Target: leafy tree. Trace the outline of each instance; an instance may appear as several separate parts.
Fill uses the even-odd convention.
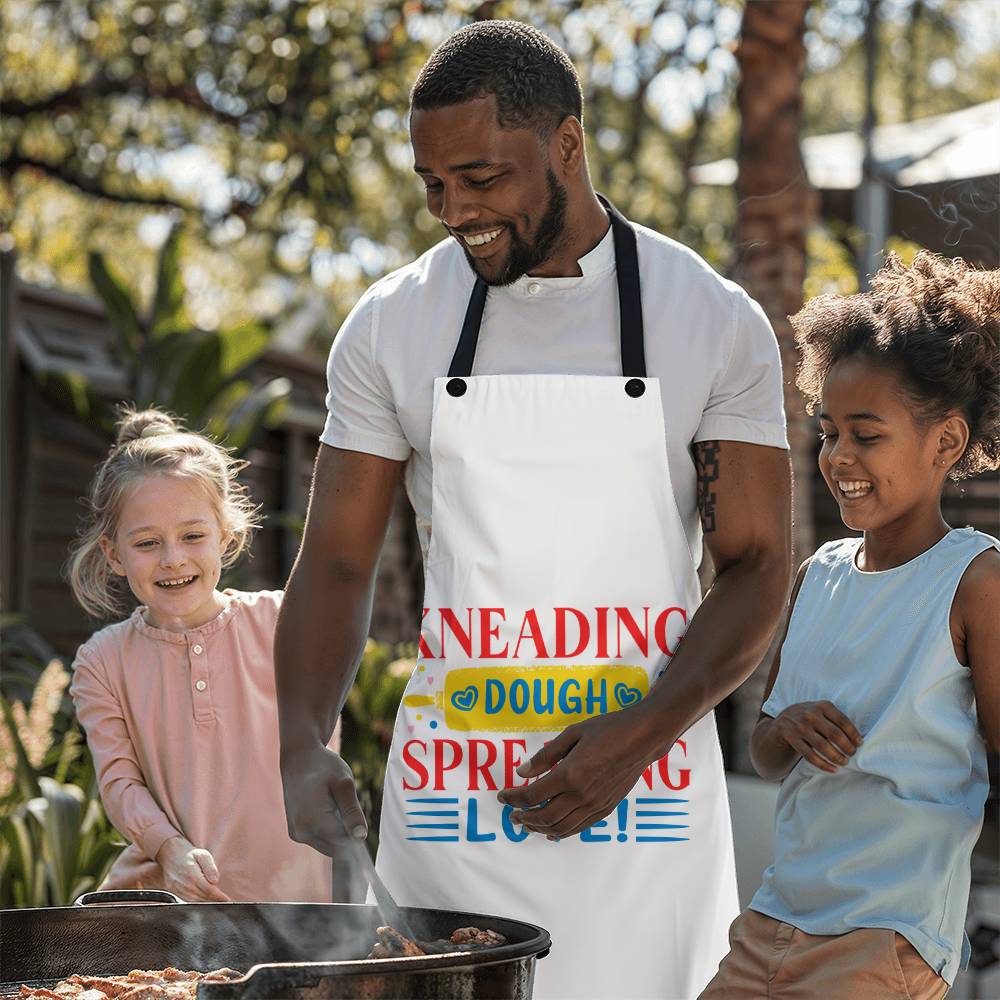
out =
[[[9,0],[0,10],[5,123],[0,145],[0,218],[24,256],[23,274],[83,290],[89,281],[82,245],[101,251],[128,276],[140,300],[151,300],[161,216],[175,208],[185,214],[189,245],[184,267],[199,270],[186,295],[199,327],[272,316],[311,285],[322,287],[331,305],[322,348],[365,284],[427,248],[442,236],[411,174],[405,120],[409,86],[433,45],[471,18],[512,17],[536,24],[566,46],[581,72],[586,98],[590,155],[596,184],[632,216],[692,245],[720,268],[729,267],[735,202],[731,192],[690,187],[688,165],[734,153],[737,137],[735,48],[743,0],[497,0],[493,2],[394,0],[114,0]],[[998,56],[968,37],[966,0],[886,0],[879,110],[883,121],[898,120],[910,110],[930,114],[988,98]],[[862,0],[815,0],[808,10],[804,122],[807,132],[856,126],[861,117],[860,32]],[[987,16],[985,34],[1000,32]]]
[[[326,289],[334,305],[331,328],[367,282],[438,241],[441,233],[411,175],[405,119],[409,86],[432,46],[471,17],[515,17],[536,23],[566,45],[581,69],[593,130],[591,149],[596,182],[638,219],[697,236],[687,167],[733,134],[733,115],[725,91],[734,66],[729,50],[739,25],[739,0],[644,3],[573,2],[423,3],[399,0],[306,3],[281,0],[212,3],[70,0],[56,8],[39,0],[14,0],[4,8],[6,120],[0,165],[4,186],[1,208],[19,246],[71,287],[84,287],[86,276],[77,252],[80,245],[96,245],[120,262],[150,261],[150,249],[133,235],[141,218],[176,207],[187,216],[192,253],[209,262],[219,278],[196,302],[195,314],[212,295],[222,315],[246,317],[248,305],[274,309],[274,292],[264,278],[279,275],[284,296],[298,283],[315,282]],[[244,272],[242,282],[223,282],[221,272],[227,266]],[[200,150],[196,183],[187,176],[194,146]],[[75,227],[82,240],[52,231]],[[49,212],[42,211],[38,192],[45,191]],[[43,224],[58,213],[60,228]],[[717,225],[711,243],[722,246]]]

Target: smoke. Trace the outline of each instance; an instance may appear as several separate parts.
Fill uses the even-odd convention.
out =
[[[900,188],[886,181],[886,185],[892,192],[905,198],[913,199],[925,206],[930,213],[944,228],[942,240],[946,247],[985,251],[995,257],[1000,241],[1000,219],[997,214],[1000,203],[1000,191],[996,179],[986,178],[957,181],[942,188],[936,199],[937,204],[928,197],[911,188]],[[992,240],[987,234],[987,243],[980,240],[962,243],[966,234],[979,231],[989,234],[992,227]],[[984,218],[992,218],[993,225],[979,228],[977,223]],[[904,232],[900,234],[911,238]]]
[[[993,267],[1000,258],[1000,181],[994,176],[958,180],[937,189],[930,188],[927,195],[917,189],[898,187],[883,176],[879,179],[892,194],[918,203],[926,209],[930,219],[925,216],[902,225],[898,223],[890,225],[890,232],[922,245],[946,249],[949,254],[988,261]],[[752,202],[779,198],[801,181],[801,175],[792,179],[783,187],[769,193],[741,198],[737,204],[737,209]],[[751,249],[768,244],[766,240],[757,240],[737,247],[735,265],[741,264]],[[934,221],[938,224],[937,232],[932,228]]]
[[[170,914],[176,921],[173,963],[206,972],[225,965],[245,973],[257,964],[349,961],[366,958],[376,939],[375,928],[379,922],[376,908],[358,904],[237,903],[233,904],[186,904],[182,912]]]

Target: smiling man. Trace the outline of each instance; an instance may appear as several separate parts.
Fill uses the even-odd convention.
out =
[[[419,658],[397,718],[386,778],[378,868],[402,904],[497,913],[543,925],[553,934],[552,954],[538,965],[535,997],[693,998],[715,973],[737,905],[730,822],[713,708],[757,666],[774,631],[789,583],[789,478],[778,345],[760,308],[684,246],[627,220],[590,186],[579,81],[567,55],[536,30],[513,22],[482,22],[460,30],[436,50],[413,85],[410,121],[415,170],[448,237],[423,256],[371,286],[345,322],[330,354],[328,408],[302,547],[287,587],[276,643],[286,808],[291,836],[333,855],[346,828],[365,833],[350,769],[324,746],[351,685],[367,634],[377,561],[400,476],[414,507],[424,559],[426,595]],[[702,603],[695,572],[704,539],[719,575]]]

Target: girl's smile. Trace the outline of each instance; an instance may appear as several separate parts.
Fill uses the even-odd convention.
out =
[[[865,560],[870,563],[874,549],[891,560],[898,557],[904,561],[934,544],[948,530],[939,510],[942,484],[953,460],[945,461],[943,422],[921,427],[898,374],[857,352],[833,364],[824,384],[820,417],[823,442],[819,457],[819,467],[848,527],[865,532]]]
[[[130,588],[138,600],[147,606],[146,618],[150,625],[174,631],[183,631],[201,626],[214,619],[225,606],[225,599],[216,589],[221,573],[221,562],[227,539],[220,527],[217,515],[205,490],[197,481],[183,476],[158,474],[143,478],[132,489],[124,501],[114,540],[102,539],[102,546],[116,574],[127,577]]]

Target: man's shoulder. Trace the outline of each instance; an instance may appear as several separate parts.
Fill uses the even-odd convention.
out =
[[[657,277],[652,286],[664,290],[673,289],[687,296],[696,293],[701,299],[703,306],[714,302],[729,309],[734,308],[735,300],[750,298],[740,285],[718,273],[707,261],[691,248],[657,231],[638,224],[633,224],[637,237],[638,250],[641,269],[647,273],[651,272]]]
[[[366,292],[364,298],[378,304],[379,308],[405,308],[416,300],[427,297],[436,297],[446,290],[452,295],[458,289],[467,287],[470,292],[475,279],[465,260],[461,249],[453,239],[445,238],[411,262],[387,274],[372,284]]]

